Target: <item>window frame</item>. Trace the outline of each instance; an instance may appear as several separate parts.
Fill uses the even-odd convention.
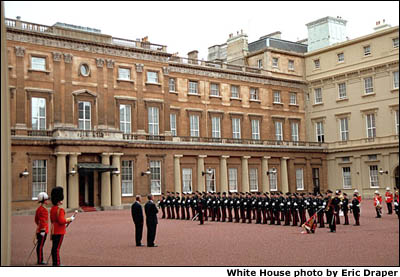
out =
[[[283,123],[284,122],[276,120],[278,121],[274,121],[275,136],[275,140],[278,141],[283,141],[284,137],[283,136]],[[280,131],[279,133],[277,132]]]
[[[129,81],[131,81],[131,69],[126,67],[118,67],[118,80]],[[121,71],[127,71],[128,73],[127,77],[126,78],[122,78],[120,77],[125,75],[123,73],[121,76]]]
[[[343,141],[348,141],[349,139],[349,134],[348,121],[348,117],[342,117],[344,118],[339,118],[340,136],[340,140]],[[345,122],[345,126],[341,123]],[[345,127],[345,129],[343,128],[344,127]]]
[[[249,100],[259,100],[259,89],[254,87],[250,87],[249,94]]]
[[[257,67],[260,69],[264,68],[263,67],[263,60],[262,59],[258,59],[257,62]]]
[[[399,71],[394,71],[393,74],[393,89],[399,89]],[[397,75],[397,79],[396,77]],[[397,84],[396,82],[397,80]]]
[[[237,192],[238,190],[238,172],[237,168],[228,168],[228,180],[229,192]],[[230,174],[233,172],[235,172],[235,174],[233,174],[235,178],[232,179],[231,177],[234,177]],[[232,189],[232,187],[234,184],[235,189]]]
[[[47,128],[47,113],[47,109],[46,105],[47,103],[46,98],[42,97],[31,97],[31,126],[32,130],[46,130]],[[40,111],[41,107],[40,106],[41,102],[43,103],[44,101],[44,116],[42,116],[40,115]],[[35,116],[33,115],[34,109],[34,102],[36,102],[37,100],[37,108],[36,113],[37,111],[37,116]],[[35,128],[33,126],[35,125],[33,124],[35,117],[38,123],[37,126],[39,127]],[[41,124],[41,119],[44,119],[44,124]]]
[[[120,110],[119,108],[120,114],[120,131],[121,131],[126,134],[130,134],[132,131],[132,125],[131,121],[132,113],[132,109],[131,105],[127,104],[120,104]],[[121,118],[121,110],[123,110],[122,107],[124,107],[125,108],[124,115],[125,118]],[[127,124],[129,127],[129,132],[127,132],[126,128]],[[129,110],[129,117],[127,114],[126,110]],[[124,128],[121,128],[121,126],[124,126]],[[127,109],[128,108],[130,109]]]
[[[92,103],[89,101],[78,101],[78,129],[81,130],[85,131],[92,130],[91,122],[92,118],[92,110],[91,112],[92,106],[91,108]],[[83,103],[83,112],[84,118],[80,118],[80,106],[79,108],[80,103]],[[86,109],[84,109],[88,106],[89,108],[89,118],[86,118]],[[89,127],[87,130],[86,127],[86,122],[89,122]],[[85,128],[80,128],[80,122],[83,122],[83,127]],[[89,105],[86,105],[87,104]]]
[[[196,114],[191,114],[189,117],[190,124],[189,122],[190,130],[190,137],[200,137],[200,116]],[[197,123],[197,127],[196,125]],[[194,120],[195,119],[197,120]]]
[[[168,84],[169,90],[169,92],[176,92],[176,79],[174,78],[169,78]],[[173,81],[172,83],[170,82]]]
[[[230,89],[231,93],[231,98],[238,99],[240,98],[240,87],[236,85],[231,85],[231,91]],[[233,93],[233,88],[237,89],[236,94],[237,92],[237,96],[234,96]]]
[[[233,117],[232,120],[232,138],[235,139],[241,139],[241,118],[235,117]]]
[[[171,135],[173,136],[177,136],[177,123],[176,119],[177,117],[176,113],[170,113],[170,127]],[[174,118],[174,120],[171,119]]]
[[[295,172],[296,180],[296,190],[304,190],[304,169],[302,168],[296,168],[296,174]],[[298,173],[299,172],[301,172],[301,179],[299,178]]]
[[[344,52],[341,52],[337,54],[337,58],[338,58],[337,62],[339,63],[343,63],[345,59],[344,56]]]
[[[277,90],[274,90],[273,93],[273,104],[282,104],[281,99],[281,91]],[[278,101],[275,100],[279,99],[278,100]]]
[[[215,138],[221,138],[221,117],[217,116],[212,116],[211,118],[212,136],[210,137]]]
[[[373,94],[374,92],[374,85],[373,78],[374,77],[371,76],[363,78],[364,82],[364,94],[366,95]],[[368,84],[368,88],[367,86]]]
[[[314,64],[314,69],[320,69],[320,59],[315,59],[313,60]]]
[[[369,113],[365,115],[366,119],[366,124],[367,138],[372,139],[372,138],[376,138],[376,122],[375,113]]]
[[[369,172],[370,188],[379,188],[378,168],[378,165],[369,165]],[[374,169],[371,168],[374,167]],[[372,185],[375,184],[377,185]]]
[[[299,122],[291,122],[291,138],[293,142],[298,142],[299,140]],[[293,126],[297,126],[295,127],[297,128],[293,129]],[[293,130],[295,130],[297,131],[295,132],[293,132]]]
[[[159,160],[150,160],[149,163],[149,167],[151,172],[150,177],[150,193],[153,195],[161,195],[162,187],[162,162]],[[153,184],[157,182],[159,182],[159,191],[157,191],[153,190],[154,186]],[[156,174],[160,174],[159,175],[159,179],[154,178],[154,177]],[[156,171],[153,169],[158,169],[159,167],[159,173],[157,172],[153,172]],[[156,188],[158,187],[157,185]]]
[[[198,81],[190,80],[188,82],[188,94],[199,95],[199,83]]]
[[[363,46],[363,52],[364,56],[370,56],[371,54],[371,47],[370,45],[367,45]]]
[[[150,106],[147,108],[148,112],[148,134],[154,136],[158,136],[160,132],[160,117],[159,108],[154,106]]]
[[[397,38],[392,38],[392,44],[393,48],[398,48],[399,46],[399,37],[395,37]],[[397,40],[397,45],[396,43]]]
[[[216,97],[220,97],[221,96],[220,93],[220,87],[218,83],[210,83],[210,96]]]
[[[316,123],[315,121],[316,131],[316,141],[318,142],[322,142],[323,144],[324,140],[324,126],[323,121],[317,121]]]
[[[297,100],[297,93],[295,92],[290,92],[289,95],[289,105],[298,105]],[[294,102],[293,100],[294,98]]]
[[[30,58],[30,69],[40,71],[46,71],[47,69],[47,57],[34,55],[31,55]],[[42,65],[42,63],[34,62],[34,59],[43,60],[44,62],[44,64]],[[40,65],[44,66],[44,68],[40,67],[35,67],[39,64]]]
[[[258,169],[259,168],[252,167],[254,168],[249,168],[249,188],[250,192],[255,192],[259,190],[258,170]],[[253,186],[254,185],[256,186]]]
[[[182,192],[185,193],[192,193],[193,189],[193,185],[192,176],[193,178],[192,168],[182,168]],[[189,174],[190,178],[184,178],[187,177],[187,174],[185,174],[185,170],[186,171],[191,173]],[[188,188],[188,186],[185,185],[186,182],[190,182],[189,183],[189,190],[185,190],[185,188]]]
[[[343,189],[351,189],[352,187],[351,171],[351,167],[342,167],[342,173]],[[346,172],[345,170],[346,168]],[[347,170],[348,168],[348,172]]]
[[[251,119],[251,123],[252,137],[253,140],[259,140],[261,139],[260,132],[260,120],[258,119]]]
[[[322,88],[314,88],[314,104],[322,104],[323,102],[322,92]]]
[[[278,191],[278,172],[275,173],[277,174],[270,174],[268,175],[269,179],[269,185],[270,191]]]
[[[275,68],[279,68],[279,58],[277,57],[272,57],[272,67]]]
[[[47,159],[38,159],[32,161],[32,185],[31,189],[32,189],[31,195],[31,199],[34,200],[38,200],[38,194],[41,192],[47,192],[48,175],[47,170],[48,170],[47,165],[48,164]],[[43,172],[40,172],[39,176],[36,177],[36,179],[38,178],[41,180],[37,181],[35,179],[35,176],[38,172],[38,170],[42,171],[43,169],[45,170],[44,175],[45,179],[44,181],[42,180],[43,174]],[[36,163],[40,162],[44,162],[44,166],[39,166],[41,165],[35,166],[35,161]]]
[[[157,71],[148,70],[146,73],[146,79],[148,84],[159,84],[159,75],[158,77],[159,72]],[[151,73],[155,74],[155,82],[153,82],[153,78],[148,78],[152,76],[148,75]]]
[[[338,97],[340,100],[345,99],[347,99],[347,86],[345,82],[341,82],[343,83],[338,83]]]
[[[294,60],[290,60],[289,58],[288,63],[288,70],[294,71],[295,70],[294,67]]]
[[[129,197],[134,195],[134,171],[133,169],[134,165],[134,161],[132,160],[122,160],[121,163],[121,196],[124,197]],[[124,181],[124,176],[130,177],[130,179],[128,178],[127,177]],[[132,192],[130,194],[129,189],[130,189],[130,187]],[[128,175],[127,173],[128,169],[130,171]],[[125,192],[123,191],[128,191],[128,192],[123,193]],[[125,164],[128,163],[128,165]]]
[[[210,174],[206,174],[206,188],[207,192],[216,192],[216,169],[214,168],[208,168],[213,172]],[[210,187],[211,189],[211,183],[213,183],[213,190],[209,190]]]

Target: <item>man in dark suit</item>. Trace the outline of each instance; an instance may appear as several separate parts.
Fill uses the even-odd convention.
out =
[[[145,205],[146,222],[147,230],[147,246],[150,247],[157,247],[157,246],[154,242],[156,234],[156,228],[158,223],[157,216],[158,210],[156,206],[153,202],[153,195],[149,193],[148,197],[148,201]]]
[[[136,246],[144,246],[141,244],[142,236],[144,219],[142,209],[142,207],[140,203],[141,201],[141,197],[142,196],[138,195],[136,197],[136,201],[132,204],[131,209],[131,213],[133,221],[135,225],[135,230]]]

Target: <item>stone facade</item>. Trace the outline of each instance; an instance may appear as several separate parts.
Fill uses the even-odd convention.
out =
[[[70,32],[67,40],[58,34],[26,30],[8,25],[7,31],[12,141],[12,209],[34,208],[34,186],[43,185],[48,192],[56,185],[64,186],[66,195],[64,206],[75,209],[78,205],[100,206],[106,208],[132,202],[136,194],[159,193],[169,191],[186,191],[189,183],[192,191],[205,190],[214,184],[213,190],[270,191],[268,169],[277,169],[277,191],[313,191],[315,183],[322,191],[327,188],[327,166],[324,144],[306,141],[305,102],[304,95],[306,88],[304,80],[293,80],[284,74],[271,76],[264,72],[252,71],[246,67],[232,68],[225,64],[217,68],[201,62],[190,64],[175,59],[162,48],[124,47],[111,43],[87,43],[80,32],[76,39]],[[45,127],[34,131],[32,104],[36,98],[45,99]],[[45,161],[45,179],[33,180],[39,175],[34,161]],[[298,141],[292,141],[291,126],[292,121],[299,123]],[[282,122],[283,139],[276,141],[275,126],[276,121]],[[44,59],[44,68],[40,69],[32,67],[32,57]],[[240,122],[240,138],[233,138],[233,121]],[[303,169],[303,183],[298,188],[296,182],[296,169]],[[273,103],[273,93],[277,90],[281,91],[282,104]],[[297,93],[297,105],[289,105],[289,93]],[[119,109],[130,106],[130,116],[123,116]],[[121,130],[121,124],[128,122],[130,129],[127,133]],[[87,170],[84,166],[89,163],[99,167],[95,170]],[[238,89],[238,95],[232,98],[232,85]],[[256,169],[256,181],[249,181],[250,171],[253,175]],[[258,97],[251,99],[250,93],[255,88]],[[258,130],[252,128],[252,120],[259,123]],[[218,134],[215,138],[215,121],[219,122]],[[198,117],[198,128],[189,124]],[[203,174],[208,169],[213,169],[214,175]],[[84,122],[91,125],[88,129],[82,130]],[[171,129],[171,115],[176,118]],[[316,168],[319,173],[318,177],[312,175]],[[20,175],[26,168],[28,176]],[[227,172],[237,172],[234,177]],[[152,174],[145,174],[150,167]],[[88,107],[84,114],[80,109]]]

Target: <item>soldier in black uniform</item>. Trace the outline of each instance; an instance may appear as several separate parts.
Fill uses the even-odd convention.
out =
[[[282,192],[279,192],[279,198],[278,196],[279,202],[280,218],[280,219],[283,223],[285,219],[285,204],[286,204],[284,200],[285,200]]]
[[[293,195],[292,193],[291,202],[292,203],[291,205],[292,207],[291,212],[293,220],[292,225],[293,226],[298,226],[299,217],[298,216],[298,199],[296,193],[294,193]]]
[[[299,206],[299,208],[300,222],[301,220],[300,225],[301,227],[306,221],[306,206],[304,200],[304,193],[301,193],[299,197],[299,202],[298,200]]]
[[[220,192],[218,192],[216,198],[216,221],[220,221],[221,219],[221,203]]]
[[[276,221],[276,225],[281,225],[281,219],[280,215],[281,207],[280,194],[279,192],[275,194],[275,199],[274,212],[274,216]]]
[[[192,217],[192,219],[196,216],[197,212],[197,202],[198,196],[198,192],[197,190],[195,194],[193,194],[191,201]]]
[[[235,223],[239,223],[240,221],[240,217],[239,210],[240,212],[241,201],[239,195],[238,191],[237,193],[236,191],[234,199],[234,204],[233,206],[235,218]]]
[[[313,213],[312,210],[313,209],[312,204],[312,194],[308,192],[307,193],[304,197],[303,195],[303,200],[305,205],[305,209],[306,209],[309,215],[309,218],[311,218]]]
[[[394,199],[394,206],[395,212],[397,215],[399,220],[400,220],[399,207],[399,193],[398,189],[395,190]]]
[[[203,215],[203,209],[202,204],[203,200],[200,193],[198,192],[197,191],[193,202],[196,210],[199,222],[200,222],[199,225],[203,225],[204,224]]]
[[[171,209],[172,199],[171,195],[169,191],[167,191],[166,205],[167,209],[167,219],[171,219]]]
[[[228,203],[228,198],[226,196],[226,192],[223,192],[221,200],[221,212],[222,216],[221,221],[224,222],[226,221],[227,213],[226,215],[226,210]]]
[[[338,200],[340,201],[338,197],[336,201],[334,197],[332,197],[332,191],[328,190],[327,193],[328,199],[327,208],[326,206],[327,212],[327,217],[330,230],[330,232],[335,233],[336,231],[336,226],[335,215],[336,207],[338,204]]]
[[[181,210],[181,219],[184,220],[186,219],[185,213],[186,197],[186,193],[182,193],[181,204],[180,206]]]
[[[185,204],[186,212],[186,220],[189,220],[190,218],[190,209],[192,198],[191,200],[192,196],[189,194],[188,193]]]
[[[253,220],[257,219],[256,218],[256,200],[257,202],[256,197],[257,199],[255,192],[252,192],[250,196],[251,196],[251,205],[253,217]]]
[[[318,219],[318,223],[320,224],[319,228],[324,228],[325,226],[324,221],[325,223],[324,216],[324,215],[326,207],[326,203],[324,202],[323,195],[319,193],[317,197],[318,210],[317,215]]]
[[[270,195],[272,198],[272,192],[271,194],[267,192],[265,194],[264,204],[266,215],[266,224],[268,223],[268,219],[270,221],[272,220],[271,213],[271,203],[270,199],[271,201]]]
[[[349,212],[349,199],[347,198],[347,194],[345,193],[343,193],[342,207],[341,207],[343,212],[345,221],[344,225],[349,225],[348,210]]]
[[[203,208],[204,218],[205,221],[208,221],[208,217],[211,216],[211,197],[210,192],[208,192],[203,194],[203,197],[205,200]]]
[[[240,216],[243,224],[244,223],[246,222],[245,212],[247,208],[247,201],[245,197],[243,197],[244,193],[242,192],[241,191],[240,200]]]
[[[311,213],[310,218],[315,214],[318,209],[318,202],[316,196],[313,194],[311,194],[310,203],[309,213],[310,215]]]
[[[176,202],[175,193],[173,192],[171,192],[171,219],[175,219],[175,210]]]
[[[263,209],[261,194],[260,192],[257,192],[257,196],[255,205],[256,211],[256,224],[261,224],[262,220],[262,207]]]
[[[180,193],[178,192],[176,192],[175,211],[176,209],[176,219],[180,219],[180,210],[181,204]]]
[[[228,192],[227,202],[226,205],[228,213],[228,222],[233,222],[233,218],[232,211],[234,204],[234,198],[232,196],[232,192]]]
[[[355,221],[354,227],[355,226],[360,226],[359,220],[360,216],[360,203],[358,199],[358,195],[355,193],[353,196],[352,202],[349,204],[350,208],[350,210],[353,214]]]
[[[270,225],[274,225],[275,223],[275,218],[276,220],[274,212],[276,203],[275,197],[275,193],[273,192],[269,195],[271,195],[269,203],[270,203],[269,206],[270,220]]]
[[[261,210],[262,214],[262,224],[267,224],[267,212],[266,201],[267,193],[266,191],[263,195],[262,193],[262,206]]]
[[[248,224],[251,224],[252,220],[252,202],[251,195],[252,194],[248,193],[246,195],[247,204],[246,213],[246,217],[248,221]]]
[[[323,199],[323,203],[324,205],[322,206],[326,206],[324,208],[325,220],[324,222],[328,225],[327,228],[329,228],[329,224],[328,219],[327,210],[328,202],[330,197],[328,197],[328,193],[326,192],[324,197]]]
[[[290,226],[291,212],[290,214],[291,209],[291,205],[290,194],[288,191],[285,195],[284,202],[285,220],[284,226]]]
[[[340,218],[339,213],[341,208],[342,202],[340,198],[339,199],[340,193],[341,192],[337,190],[335,193],[335,195],[334,199],[336,204],[335,207],[335,216],[336,224],[340,224]]]
[[[159,202],[159,207],[161,208],[162,212],[162,219],[165,219],[166,215],[165,217],[165,211],[166,199],[164,195],[164,193],[162,193],[161,201],[160,199]]]

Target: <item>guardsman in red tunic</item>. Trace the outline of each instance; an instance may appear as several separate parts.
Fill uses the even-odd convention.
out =
[[[381,198],[380,194],[378,190],[375,191],[374,202],[374,206],[376,210],[377,215],[376,218],[381,218],[382,208],[382,196]]]
[[[35,218],[35,222],[37,226],[36,231],[37,247],[36,245],[37,259],[37,264],[40,265],[46,265],[47,263],[43,261],[43,250],[44,244],[46,240],[49,229],[48,226],[48,218],[49,214],[47,208],[45,208],[45,205],[47,205],[48,196],[46,192],[41,192],[38,196],[38,201],[40,204],[36,211]]]
[[[388,210],[388,214],[392,214],[392,207],[393,197],[393,193],[391,192],[389,187],[387,187],[386,190],[385,197],[385,201],[387,205]]]
[[[63,202],[64,197],[63,192],[63,187],[54,187],[51,193],[51,199],[53,206],[50,211],[51,227],[51,240],[53,241],[51,253],[52,256],[53,266],[60,266],[60,249],[62,244],[63,238],[66,232],[66,225],[71,222],[76,218],[73,216],[69,218],[65,218],[65,212],[63,208],[59,207]]]

